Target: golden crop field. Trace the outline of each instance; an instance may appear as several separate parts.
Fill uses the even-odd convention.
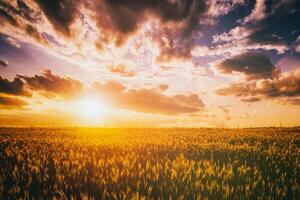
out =
[[[77,128],[0,128],[0,199],[300,199],[300,128],[226,129],[111,129]]]

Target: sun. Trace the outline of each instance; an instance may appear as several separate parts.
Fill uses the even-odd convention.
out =
[[[102,99],[97,98],[93,98],[89,97],[91,98],[85,98],[80,100],[78,104],[78,110],[80,115],[86,119],[92,120],[96,122],[96,121],[100,121],[103,117],[105,113],[105,106],[101,100]]]

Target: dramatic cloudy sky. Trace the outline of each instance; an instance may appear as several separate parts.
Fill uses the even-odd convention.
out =
[[[300,1],[293,0],[124,0],[0,0],[0,125],[89,125],[112,126],[208,126],[214,127],[283,126],[300,125]],[[100,115],[89,116],[88,109]]]

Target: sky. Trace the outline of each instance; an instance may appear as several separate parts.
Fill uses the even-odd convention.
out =
[[[292,0],[112,0],[0,0],[0,126],[80,126],[129,127],[246,127],[269,126],[295,126],[300,124],[300,1]]]

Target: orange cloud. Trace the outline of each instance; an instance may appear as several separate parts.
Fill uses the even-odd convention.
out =
[[[155,89],[132,89],[126,88],[123,84],[116,82],[108,82],[104,84],[94,83],[93,88],[99,93],[103,96],[109,99],[112,104],[117,107],[135,111],[140,112],[156,114],[172,115],[176,115],[188,113],[195,113],[201,111],[204,107],[202,100],[195,94],[186,95],[180,94],[168,96]]]
[[[145,88],[138,89],[128,88],[123,84],[118,82],[110,81],[103,84],[97,82],[93,83],[91,89],[85,89],[84,84],[78,80],[73,79],[69,77],[63,77],[53,74],[50,70],[46,70],[40,75],[31,76],[18,75],[14,81],[10,82],[6,79],[2,79],[4,83],[8,84],[3,90],[5,94],[22,95],[26,94],[19,88],[26,88],[25,92],[38,92],[42,95],[48,98],[59,96],[68,99],[85,92],[90,92],[87,90],[92,90],[92,92],[99,93],[103,98],[107,98],[109,102],[111,102],[114,107],[140,112],[157,114],[172,115],[176,115],[190,113],[196,113],[200,111],[205,107],[198,95],[194,94],[187,95],[181,94],[171,95],[169,96],[161,93],[168,88],[168,85],[161,84],[158,89],[143,89]],[[21,103],[20,101],[13,101],[13,99],[6,99],[6,104]],[[4,105],[4,98],[3,103]]]
[[[216,93],[222,96],[233,95],[239,97],[243,97],[242,100],[248,102],[253,102],[258,101],[263,98],[284,98],[284,102],[298,102],[298,100],[292,100],[300,96],[300,69],[297,69],[291,72],[280,73],[277,79],[267,79],[253,80],[246,82],[236,83],[232,84],[227,87],[217,90]]]
[[[108,68],[111,72],[119,74],[122,76],[128,77],[132,77],[135,76],[135,72],[133,71],[128,70],[125,66],[124,64],[118,64],[120,65],[113,66],[109,66]]]
[[[32,38],[33,38],[38,42],[42,44],[48,44],[47,40],[45,39],[44,38],[41,32],[39,32],[37,28],[38,24],[36,23],[40,17],[41,14],[36,12],[27,5],[24,1],[20,0],[18,0],[16,3],[3,1],[0,2],[0,20],[1,18],[0,24],[4,26],[5,28],[5,25],[11,25],[9,26],[13,29],[18,29],[19,35],[20,31],[23,35],[27,35]]]
[[[73,79],[69,77],[61,77],[52,73],[51,70],[44,70],[42,74],[43,75],[36,75],[32,77],[21,75],[17,75],[18,78],[24,80],[28,88],[33,91],[37,91],[42,95],[50,98],[56,96],[60,96],[66,98],[70,98],[75,96],[81,92],[82,92],[84,86],[83,83],[78,80]]]
[[[11,95],[26,96],[31,96],[31,94],[29,90],[25,87],[25,83],[19,78],[16,78],[12,81],[7,80],[9,79],[3,79],[1,76],[0,78],[0,93]]]
[[[159,87],[160,90],[163,91],[167,90],[169,87],[167,84],[160,84]]]
[[[26,105],[28,104],[24,101],[17,98],[8,97],[2,96],[0,96],[0,109],[17,109],[15,108],[19,109],[22,108]]]

